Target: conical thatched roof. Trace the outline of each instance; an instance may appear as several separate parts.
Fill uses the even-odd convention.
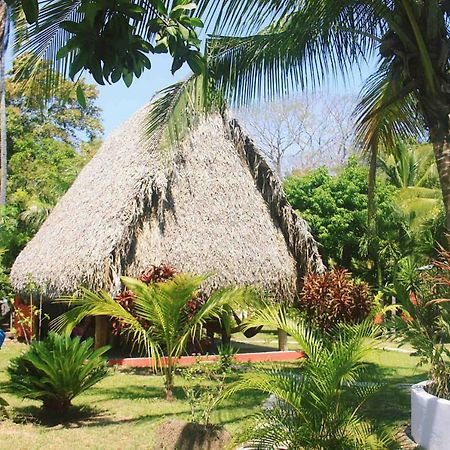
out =
[[[227,284],[256,284],[291,299],[301,275],[310,270],[322,270],[323,266],[314,240],[305,222],[296,215],[283,194],[280,183],[249,139],[245,137],[235,121],[228,121],[217,115],[203,120],[189,135],[167,163],[156,143],[151,149],[142,144],[141,133],[145,109],[136,114],[109,137],[94,158],[81,172],[73,185],[60,201],[38,232],[17,258],[11,272],[11,279],[16,291],[23,291],[30,279],[49,297],[72,292],[81,285],[97,290],[104,289],[113,293],[119,289],[121,275],[135,276],[151,264],[170,263],[180,270],[199,273],[216,272],[211,282],[215,286]]]

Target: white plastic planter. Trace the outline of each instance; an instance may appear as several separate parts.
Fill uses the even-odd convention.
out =
[[[415,442],[427,450],[450,450],[450,400],[441,399],[426,392],[425,387],[429,382],[425,381],[420,383],[413,385],[411,389],[411,433]]]

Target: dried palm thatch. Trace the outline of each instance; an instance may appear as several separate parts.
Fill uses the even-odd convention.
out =
[[[291,299],[303,274],[308,271],[322,271],[323,266],[316,244],[305,221],[297,216],[286,200],[279,181],[250,140],[242,132],[237,122],[215,115],[200,121],[168,160],[160,150],[156,137],[151,149],[142,143],[141,134],[146,111],[144,107],[110,136],[90,163],[86,166],[35,236],[17,258],[11,272],[11,281],[18,292],[24,291],[30,280],[49,298],[73,292],[81,285],[95,290],[104,289],[114,294],[120,288],[120,275],[135,276],[151,264],[167,262],[184,271],[201,273],[214,272],[210,287],[232,284],[255,284],[284,298]]]

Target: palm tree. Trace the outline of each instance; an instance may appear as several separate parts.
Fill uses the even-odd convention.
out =
[[[226,0],[221,1],[201,0],[199,12],[208,20],[216,22],[216,35],[209,39],[206,46],[209,60],[207,78],[202,84],[222,93],[225,99],[237,105],[247,104],[254,99],[271,99],[294,90],[322,85],[327,75],[341,75],[347,80],[351,79],[353,69],[361,67],[368,59],[378,56],[378,68],[367,81],[355,113],[358,117],[357,136],[359,145],[370,154],[369,217],[374,218],[374,191],[377,157],[380,148],[392,146],[397,140],[421,134],[425,126],[433,146],[445,208],[447,229],[450,230],[450,142],[449,115],[450,111],[449,38],[449,19],[450,7],[447,0],[283,0],[276,2],[269,0]],[[176,101],[186,102],[181,90],[192,92],[195,83],[191,80],[166,92],[173,99],[169,110],[176,110]],[[203,109],[209,109],[208,97],[204,92],[200,97]],[[150,120],[149,131],[153,129],[156,122],[153,116]],[[219,35],[225,31],[236,36]],[[196,106],[197,100],[189,106]]]
[[[275,449],[279,448],[298,449],[335,449],[386,448],[386,440],[376,436],[371,426],[360,414],[359,410],[370,395],[377,390],[378,384],[367,380],[367,366],[362,361],[371,347],[371,340],[377,331],[372,317],[364,322],[356,325],[340,325],[333,330],[333,334],[322,333],[308,324],[294,309],[288,310],[275,305],[268,305],[253,316],[247,326],[261,325],[282,329],[290,335],[305,352],[306,357],[300,364],[301,370],[289,370],[285,368],[259,369],[247,372],[236,382],[230,386],[225,395],[231,395],[239,390],[256,389],[271,395],[270,405],[256,416],[244,438],[251,443],[251,448]]]
[[[144,349],[156,367],[160,367],[164,373],[166,398],[169,400],[173,399],[174,374],[178,358],[184,353],[188,341],[198,336],[206,320],[212,318],[219,318],[224,305],[233,302],[241,303],[253,297],[253,290],[249,288],[229,288],[216,291],[194,313],[187,307],[187,303],[194,298],[201,285],[209,277],[185,274],[178,274],[172,280],[147,285],[135,279],[123,277],[122,282],[135,296],[135,315],[128,311],[105,292],[95,293],[83,288],[76,298],[69,297],[61,301],[75,306],[54,321],[53,325],[58,330],[65,330],[68,334],[85,316],[108,316],[121,322],[124,332],[131,338],[132,342]]]
[[[6,204],[7,167],[7,153],[6,130],[6,103],[5,99],[6,91],[5,68],[5,60],[9,34],[9,9],[7,4],[4,0],[0,0],[0,206],[5,206]]]
[[[392,184],[399,189],[396,199],[396,204],[406,219],[412,232],[417,233],[425,221],[435,218],[440,214],[442,207],[442,198],[439,188],[439,181],[432,149],[427,145],[408,146],[405,142],[399,142],[392,148],[386,156],[379,158],[379,165]]]

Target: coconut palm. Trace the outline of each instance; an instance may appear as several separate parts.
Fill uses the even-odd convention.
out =
[[[271,305],[257,312],[248,323],[248,326],[262,325],[281,329],[288,333],[305,352],[306,357],[300,364],[300,370],[289,370],[285,368],[261,369],[247,372],[236,382],[229,387],[226,395],[231,395],[237,391],[248,389],[256,389],[271,395],[271,400],[264,410],[256,415],[248,433],[244,434],[243,438],[251,442],[251,448],[276,449],[280,448],[295,449],[335,449],[386,448],[386,439],[376,436],[369,422],[363,418],[359,411],[362,405],[373,392],[377,390],[378,384],[369,381],[366,376],[367,368],[363,361],[371,347],[370,340],[376,332],[376,326],[373,322],[373,317],[357,325],[342,325],[333,330],[333,334],[323,333],[312,327],[294,310],[287,310],[275,305]]]
[[[134,295],[134,314],[128,311],[105,292],[95,293],[83,288],[76,298],[68,298],[61,300],[75,306],[52,322],[57,330],[65,330],[68,334],[85,316],[109,316],[121,322],[123,331],[131,338],[132,342],[144,349],[153,362],[162,369],[165,379],[165,391],[167,400],[173,399],[174,374],[178,358],[184,353],[188,341],[198,336],[206,320],[210,318],[220,318],[221,309],[226,303],[241,302],[252,297],[253,291],[249,288],[229,288],[216,291],[201,305],[194,312],[187,306],[208,276],[178,274],[171,280],[147,285],[135,279],[123,277],[122,282]]]
[[[428,130],[437,165],[446,214],[447,228],[450,229],[450,145],[448,116],[450,111],[449,44],[449,18],[450,6],[448,0],[283,0],[276,2],[269,0],[226,0],[220,1],[200,0],[200,13],[209,20],[216,22],[216,35],[209,39],[206,46],[209,63],[208,81],[203,81],[202,86],[212,86],[228,100],[237,105],[244,105],[255,99],[271,99],[298,89],[320,86],[328,75],[341,75],[348,80],[355,68],[360,68],[368,59],[378,57],[378,66],[374,74],[369,77],[361,95],[361,100],[355,112],[358,117],[357,137],[361,147],[370,153],[370,216],[374,214],[373,194],[378,151],[380,147],[390,147],[397,139],[421,134],[424,127]],[[171,98],[169,111],[176,110],[176,102],[186,102],[186,96],[180,95],[183,90],[191,97],[195,83],[191,80],[166,92]],[[200,104],[208,110],[208,94],[202,93]],[[191,101],[190,107],[197,105],[197,101]],[[225,31],[236,36],[222,35]]]

